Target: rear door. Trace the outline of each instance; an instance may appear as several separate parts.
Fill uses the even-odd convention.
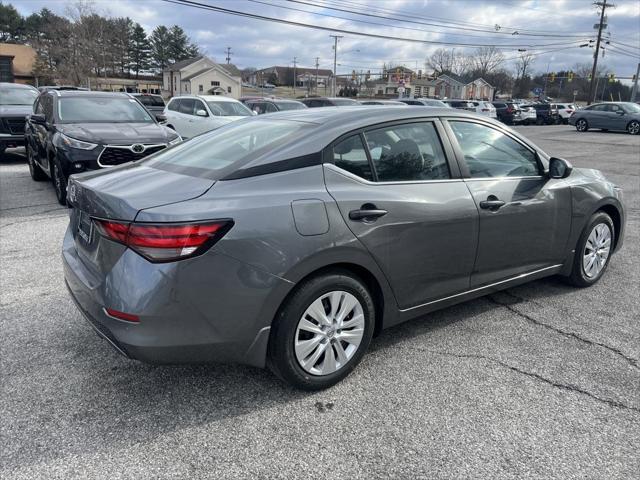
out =
[[[443,138],[442,125],[437,121],[415,121],[404,123],[395,123],[364,130],[339,139],[329,147],[325,157],[325,179],[328,191],[336,201],[345,221],[354,234],[368,250],[389,279],[401,309],[409,308],[468,289],[470,275],[475,258],[478,229],[478,214],[475,204],[452,159],[451,147]]]
[[[589,128],[608,128],[604,125],[606,124],[605,118],[606,104],[598,104],[585,109],[586,117],[588,124]]]
[[[492,125],[468,119],[449,119],[447,123],[467,186],[473,197],[479,212],[479,237],[477,257],[471,280],[471,288],[489,284],[525,273],[563,263],[571,222],[571,202],[570,189],[566,180],[550,179],[545,175],[542,164],[535,150],[508,132]]]

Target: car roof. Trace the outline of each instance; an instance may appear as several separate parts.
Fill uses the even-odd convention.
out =
[[[30,85],[8,82],[0,82],[0,87],[7,87],[20,89],[37,90],[36,88]]]
[[[239,101],[233,98],[220,95],[194,95],[192,96],[182,96],[179,98],[198,98],[202,99],[206,101],[225,102],[239,102]]]
[[[50,90],[41,93],[60,97],[86,97],[84,96],[103,97],[130,98],[130,94],[123,92],[109,92],[97,91],[75,90]]]

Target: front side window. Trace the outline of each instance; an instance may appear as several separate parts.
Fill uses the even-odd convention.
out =
[[[441,144],[433,123],[429,122],[420,122],[388,127],[366,132],[365,136],[377,176],[378,181],[416,181],[446,179],[450,178],[449,170]]]
[[[176,100],[172,100],[167,107],[168,110],[173,111],[178,111],[179,109],[179,105],[181,101],[178,99]]]
[[[605,109],[609,112],[615,113],[619,111],[623,111],[623,110],[619,105],[613,104],[607,104],[606,106],[607,108]]]
[[[132,98],[122,97],[109,97],[86,95],[88,96],[68,97],[62,97],[58,102],[58,116],[61,123],[152,123],[153,120],[145,108]],[[45,114],[47,111],[47,103],[44,104]]]
[[[365,148],[361,140],[360,135],[353,135],[338,143],[333,148],[333,159],[335,165],[351,173],[369,181],[373,181],[373,176]]]
[[[179,113],[190,115],[194,115],[194,107],[195,101],[192,99],[182,99],[180,103],[179,110],[178,108]]]
[[[223,101],[218,102],[214,101],[208,101],[207,103],[211,111],[214,116],[248,116],[252,115],[251,111],[243,104],[239,102]]]
[[[540,175],[536,154],[523,145],[499,131],[487,126],[477,123],[457,121],[449,121],[449,122],[465,159],[471,178],[536,176]]]

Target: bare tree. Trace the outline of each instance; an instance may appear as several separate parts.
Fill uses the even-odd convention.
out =
[[[503,54],[493,46],[491,47],[480,47],[475,50],[473,56],[473,62],[474,70],[480,77],[497,70],[501,66],[505,59]]]
[[[529,68],[534,61],[534,57],[532,54],[522,53],[516,62],[516,80],[523,78],[528,74]]]
[[[430,56],[426,60],[426,66],[430,69],[437,75],[445,73],[450,73],[453,71],[455,64],[455,52],[452,50],[448,50],[443,48],[439,48]]]

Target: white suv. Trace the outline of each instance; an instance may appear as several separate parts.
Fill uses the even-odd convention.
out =
[[[238,119],[253,115],[251,111],[242,103],[232,98],[215,95],[204,95],[200,96],[182,96],[174,97],[170,100],[165,109],[166,125],[176,131],[184,140],[214,129]]]
[[[561,123],[568,124],[568,120],[571,116],[577,109],[576,105],[572,104],[564,103],[566,104],[552,104],[552,109],[554,106],[557,108]]]
[[[487,116],[491,118],[497,118],[497,113],[496,109],[491,102],[487,101],[473,100],[469,100],[475,107],[476,113]]]

